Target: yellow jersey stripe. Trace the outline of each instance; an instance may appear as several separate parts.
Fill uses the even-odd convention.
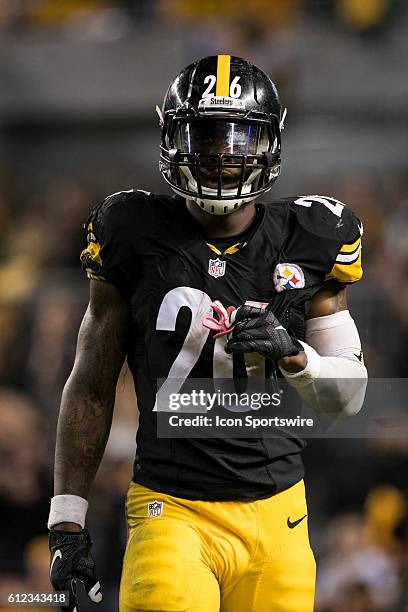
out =
[[[351,244],[343,244],[340,250],[340,253],[344,254],[349,253],[351,253],[358,248],[358,247],[361,242],[361,238],[359,237],[356,241]]]
[[[216,96],[229,96],[230,80],[230,65],[231,55],[218,55],[217,64],[216,92]]]
[[[216,254],[221,256],[230,255],[234,254],[240,250],[241,244],[240,242],[237,242],[223,250],[223,251],[219,249],[210,243],[206,243],[209,248]]]
[[[327,275],[326,280],[334,278],[343,283],[352,283],[357,281],[361,279],[363,272],[361,262],[361,250],[357,259],[352,263],[345,264],[335,263],[330,273]]]
[[[220,255],[222,254],[221,250],[220,250],[216,247],[213,245],[209,243],[207,243],[207,245],[215,254]]]
[[[233,254],[239,251],[239,246],[240,248],[241,244],[240,242],[237,242],[224,250],[223,255]]]

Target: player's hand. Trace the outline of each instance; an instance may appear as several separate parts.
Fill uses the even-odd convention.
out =
[[[102,600],[101,588],[95,572],[95,563],[90,551],[92,542],[88,531],[85,529],[78,533],[53,529],[49,535],[49,545],[51,554],[50,575],[50,580],[55,591],[69,591],[69,605],[60,609],[66,612],[79,612],[77,600],[77,581],[83,582],[87,595],[91,601],[98,603]]]
[[[303,351],[303,347],[298,340],[290,335],[280,323],[270,308],[259,307],[248,304],[244,304],[231,313],[226,327],[233,329],[225,348],[227,353],[233,353],[256,352],[277,362],[288,357],[296,356]]]

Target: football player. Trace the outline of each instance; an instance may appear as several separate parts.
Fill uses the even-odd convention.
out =
[[[362,407],[366,378],[358,332],[347,307],[346,285],[361,279],[361,224],[352,211],[334,198],[314,195],[257,201],[270,190],[281,170],[281,133],[285,117],[274,83],[259,68],[238,57],[219,55],[202,59],[182,70],[169,87],[159,114],[162,129],[160,171],[174,193],[173,197],[132,190],[114,193],[94,208],[86,224],[87,244],[80,258],[91,282],[89,304],[80,329],[75,364],[63,392],[58,428],[55,464],[55,491],[50,512],[51,581],[56,589],[70,591],[69,611],[77,610],[76,581],[82,581],[91,600],[102,600],[85,521],[88,494],[109,436],[117,379],[125,357],[134,377],[140,415],[134,475],[127,496],[126,510],[129,532],[120,588],[120,612],[312,612],[316,564],[309,544],[301,452],[305,444],[296,435],[255,438],[159,438],[157,432],[156,392],[158,379],[251,377],[247,355],[256,354],[263,367],[273,363],[302,399],[318,410],[335,416],[355,414]],[[224,322],[225,334],[214,336],[201,322],[213,309],[229,316]],[[349,380],[362,380],[359,394]]]

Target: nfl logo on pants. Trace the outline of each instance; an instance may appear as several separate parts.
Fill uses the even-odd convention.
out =
[[[163,511],[163,502],[155,500],[153,501],[148,503],[148,517],[159,517],[162,515]]]
[[[223,261],[218,258],[216,259],[209,259],[208,273],[215,278],[219,277],[224,276],[225,272],[226,265],[226,261]]]

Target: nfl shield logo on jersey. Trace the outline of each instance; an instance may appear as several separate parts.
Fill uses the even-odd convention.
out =
[[[209,260],[208,273],[215,278],[219,277],[224,276],[226,267],[226,261],[223,261],[218,258],[214,260],[212,259]]]
[[[275,288],[278,293],[292,289],[300,289],[305,287],[305,279],[303,271],[297,264],[289,263],[278,263],[274,271],[273,277]]]
[[[153,501],[148,503],[148,511],[147,516],[150,517],[159,517],[162,515],[163,511],[163,503],[164,502],[155,500]]]

